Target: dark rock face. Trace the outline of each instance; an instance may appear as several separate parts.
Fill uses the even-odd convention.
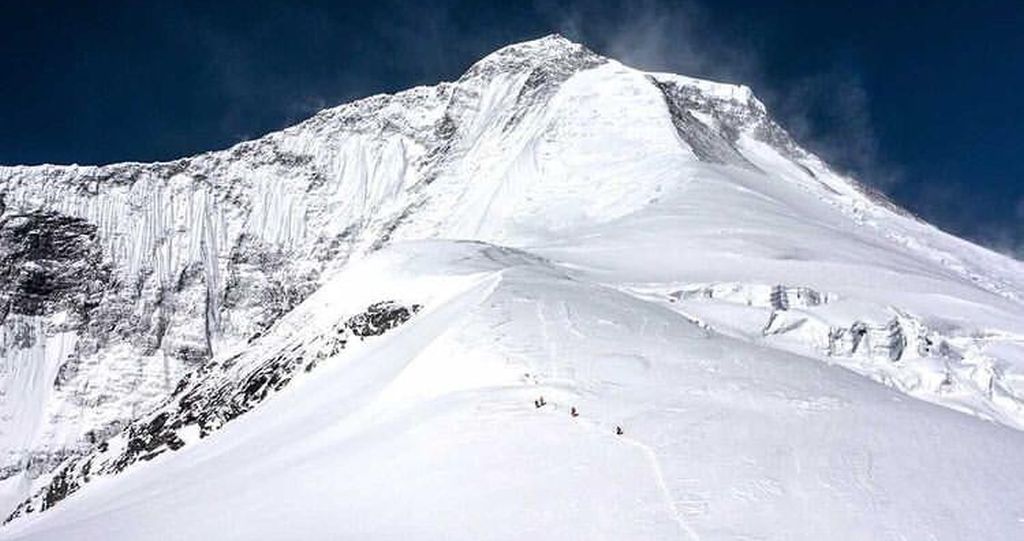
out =
[[[726,114],[727,108],[708,103],[705,95],[695,89],[669,82],[659,80],[652,76],[648,76],[648,80],[662,92],[674,126],[681,139],[685,141],[700,160],[713,163],[729,164],[751,169],[757,169],[735,146],[741,127],[758,120],[752,110],[746,113]],[[699,111],[708,115],[716,121],[717,125],[709,126],[697,118],[691,111]]]
[[[802,149],[787,131],[770,117],[767,111],[752,100],[748,103],[729,103],[711,98],[697,90],[649,76],[649,80],[662,91],[678,134],[689,144],[699,159],[713,163],[726,163],[756,169],[734,146],[741,130],[750,130],[756,139],[769,145],[813,176],[813,172],[800,161],[813,157]],[[919,217],[902,208],[878,190],[851,178],[847,179],[853,187],[875,202],[898,214],[920,221]],[[706,126],[690,112],[698,111],[714,119],[716,126]]]
[[[227,271],[227,277],[220,306],[222,311],[241,309],[249,310],[253,315],[249,323],[255,333],[262,333],[280,317],[290,311],[319,287],[319,274],[312,270],[300,271],[294,268],[288,253],[244,234],[231,251]]]
[[[502,129],[506,132],[511,131],[536,104],[548,101],[557,91],[561,84],[577,72],[594,68],[608,61],[585,48],[562,44],[564,50],[560,56],[556,57],[557,61],[547,62],[539,64],[531,70],[516,99],[516,111]],[[559,44],[559,39],[552,39],[553,43]]]
[[[0,217],[0,323],[11,313],[27,315],[46,315],[61,309],[66,309],[83,319],[98,304],[111,279],[109,266],[104,264],[102,251],[97,239],[97,227],[82,219],[51,212],[27,213]]]
[[[97,476],[117,474],[137,462],[149,460],[167,451],[176,451],[187,444],[184,434],[189,429],[200,438],[205,438],[232,420],[246,413],[289,384],[297,373],[312,371],[319,363],[341,353],[354,338],[361,340],[382,335],[408,321],[422,306],[415,304],[407,306],[391,301],[372,304],[364,311],[341,321],[320,334],[298,338],[281,345],[262,347],[261,339],[254,340],[254,347],[227,359],[206,364],[182,378],[169,398],[153,412],[130,423],[123,432],[98,444],[91,453],[67,461],[57,472],[49,483],[33,496],[18,506],[5,523],[25,514],[47,510]]]

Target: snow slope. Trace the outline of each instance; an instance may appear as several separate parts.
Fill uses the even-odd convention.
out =
[[[748,88],[629,68],[555,35],[500,49],[472,66],[459,81],[346,104],[254,142],[170,163],[0,168],[0,249],[6,307],[0,320],[0,510],[18,509],[0,539],[251,539],[359,537],[817,539],[1016,539],[1024,535],[1024,452],[1024,265],[936,230],[798,147]]]
[[[707,331],[668,308],[574,277],[574,273],[523,253],[476,243],[426,242],[389,248],[326,285],[333,299],[389,296],[427,306],[406,325],[355,352],[346,352],[203,442],[162,456],[118,477],[103,479],[45,513],[7,526],[10,539],[301,539],[337,537],[491,539],[887,539],[1013,539],[1022,533],[1020,472],[1024,471],[1024,434],[909,398],[844,370]],[[338,317],[315,296],[297,310],[318,321]],[[538,409],[531,402],[541,395],[548,404]]]

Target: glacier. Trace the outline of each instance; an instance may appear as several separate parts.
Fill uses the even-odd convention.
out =
[[[1019,539],[1024,524],[1024,264],[940,231],[800,147],[747,87],[634,69],[555,35],[505,47],[478,61],[458,81],[368,98],[320,112],[300,124],[227,149],[163,163],[0,167],[0,514],[8,518],[0,539],[266,539],[360,537],[388,538],[697,539]]]

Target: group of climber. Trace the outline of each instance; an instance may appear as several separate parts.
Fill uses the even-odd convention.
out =
[[[540,408],[548,404],[547,403],[543,396],[539,396],[534,402],[535,408]],[[579,416],[579,411],[574,405],[570,409],[570,413],[571,417],[575,418]],[[622,427],[616,424],[615,430],[615,434],[620,436],[624,434]]]

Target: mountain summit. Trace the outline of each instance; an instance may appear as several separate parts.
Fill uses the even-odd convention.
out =
[[[594,539],[1020,539],[1024,494],[1024,265],[932,228],[799,146],[747,87],[633,69],[556,35],[501,48],[473,65],[457,81],[367,98],[320,112],[302,123],[231,148],[162,163],[0,167],[0,512],[0,539],[333,539],[337,538]]]

